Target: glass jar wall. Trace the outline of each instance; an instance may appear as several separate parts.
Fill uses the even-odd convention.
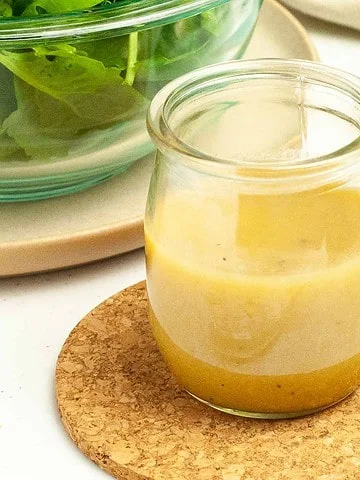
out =
[[[355,390],[360,381],[360,186],[359,182],[360,148],[360,82],[356,78],[318,64],[292,61],[252,61],[231,63],[199,70],[169,85],[154,98],[149,115],[149,129],[158,149],[148,200],[145,224],[149,316],[154,335],[165,359],[178,380],[193,396],[220,410],[251,417],[280,418],[304,415],[332,405]]]

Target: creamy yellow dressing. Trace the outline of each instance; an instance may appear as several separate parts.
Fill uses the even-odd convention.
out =
[[[296,194],[289,196],[239,196],[230,192],[225,196],[169,195],[158,208],[153,225],[146,227],[146,245],[151,326],[160,348],[172,370],[182,385],[193,394],[216,405],[248,412],[301,412],[332,404],[355,389],[360,378],[360,193],[355,190],[336,190],[312,196]]]

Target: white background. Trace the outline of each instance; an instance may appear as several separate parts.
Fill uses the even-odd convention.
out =
[[[63,430],[57,414],[54,397],[54,372],[57,356],[65,339],[71,330],[86,313],[113,293],[139,281],[145,277],[143,250],[95,264],[65,271],[26,277],[0,280],[0,480],[79,480],[96,480],[111,478],[89,461],[73,444]],[[310,33],[323,62],[360,75],[360,33],[307,18],[298,16]]]

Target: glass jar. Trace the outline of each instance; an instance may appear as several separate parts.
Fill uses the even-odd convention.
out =
[[[255,25],[262,0],[171,0],[160,2],[154,0],[124,1],[118,3],[114,1],[81,0],[79,7],[96,6],[86,11],[63,12],[67,2],[27,2],[6,2],[0,12],[0,201],[15,201],[39,199],[74,192],[98,183],[126,169],[136,160],[151,152],[153,147],[146,130],[145,118],[148,105],[154,94],[169,81],[195,68],[217,62],[240,58],[243,54]]]
[[[182,386],[193,396],[216,409],[243,416],[262,418],[283,418],[306,415],[334,404],[354,391],[360,382],[360,187],[359,181],[360,149],[360,79],[317,63],[279,60],[233,62],[201,69],[171,83],[155,96],[150,108],[147,126],[158,150],[148,198],[145,226],[149,316],[154,336],[166,361]]]

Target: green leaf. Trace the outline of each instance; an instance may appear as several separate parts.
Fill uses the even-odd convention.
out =
[[[36,16],[40,14],[59,14],[78,10],[82,10],[91,8],[100,3],[96,0],[36,0],[27,6],[22,13],[22,16]]]
[[[18,77],[32,86],[50,95],[60,99],[69,94],[73,94],[77,92],[86,93],[90,93],[97,89],[105,80],[107,73],[106,67],[99,61],[78,54],[76,48],[69,45],[59,45],[52,47],[36,47],[27,52],[17,52],[4,50],[0,52],[0,62]],[[120,74],[119,70],[115,73]]]
[[[66,154],[82,139],[82,146],[92,138],[105,139],[110,128],[115,136],[118,126],[123,133],[132,131],[128,125],[123,131],[120,123],[135,125],[137,118],[144,118],[144,113],[151,98],[166,82],[211,60],[215,40],[221,51],[219,32],[223,30],[222,20],[229,6],[224,6],[163,26],[126,35],[78,43],[74,45],[62,44],[39,46],[25,50],[0,50],[0,62],[6,69],[9,82],[2,84],[0,80],[0,158],[6,152],[25,151],[27,156],[44,159]],[[0,0],[0,16],[36,16],[44,14],[57,14],[109,5],[120,2],[120,0]],[[10,100],[5,108],[4,95]],[[14,92],[14,83],[16,92],[16,102]]]
[[[222,26],[222,18],[227,10],[220,8],[215,8],[206,11],[202,13],[200,18],[201,20],[201,26],[210,33],[215,36],[219,36],[222,31],[221,24]]]
[[[9,116],[3,123],[2,128],[3,134],[14,141],[18,146],[22,147],[28,156],[43,159],[66,154],[68,150],[69,139],[73,138],[78,129],[74,130],[74,116],[70,109],[66,105],[55,100],[51,97],[35,89],[21,80],[16,80],[15,82],[18,101],[18,109],[13,112]]]
[[[32,86],[28,83],[19,79],[15,81],[18,107],[3,123],[2,130],[20,146],[30,156],[43,159],[66,155],[71,145],[71,141],[75,140],[77,136],[93,128],[104,128],[112,124],[132,118],[140,113],[144,114],[148,104],[146,100],[135,90],[131,87],[112,69],[107,69],[101,84],[89,94],[89,91],[70,91],[63,95],[63,101]]]
[[[12,74],[7,70],[0,68],[0,125],[7,117],[17,106],[15,93],[14,86],[14,82]]]
[[[0,17],[10,17],[13,15],[12,4],[12,0],[0,0]]]
[[[208,57],[209,47],[209,43],[213,37],[213,35],[201,27],[201,20],[197,17],[193,17],[176,23],[162,27],[156,38],[152,51],[149,51],[149,45],[152,45],[151,39],[152,31],[140,32],[140,47],[139,60],[137,64],[136,79],[134,85],[137,88],[147,96],[152,97],[155,92],[167,82],[175,78],[204,64],[204,58]]]
[[[10,138],[3,127],[1,126],[3,122],[16,108],[16,98],[15,94],[13,77],[9,71],[4,69],[0,71],[0,158],[12,157],[20,150],[14,139]]]
[[[128,60],[127,64],[125,80],[129,85],[133,85],[136,73],[136,67],[138,51],[138,32],[133,32],[129,34]]]
[[[97,60],[103,63],[105,67],[115,67],[121,70],[126,70],[129,44],[129,39],[127,35],[124,36],[113,37],[106,39],[102,39],[91,42],[83,42],[78,45],[78,54],[84,53],[83,54],[95,60]]]

